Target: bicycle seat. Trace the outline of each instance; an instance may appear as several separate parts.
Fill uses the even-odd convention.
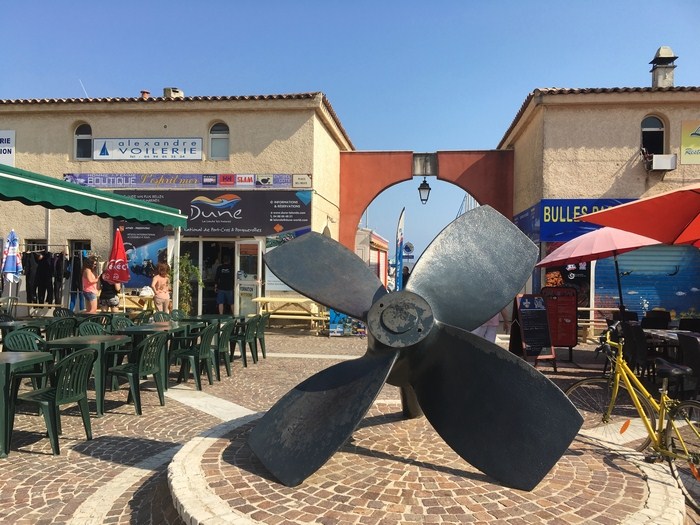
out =
[[[656,358],[655,361],[657,375],[662,378],[674,378],[693,375],[693,371],[691,367],[675,364],[661,358]]]

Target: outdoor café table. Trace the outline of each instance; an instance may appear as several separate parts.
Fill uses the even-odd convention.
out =
[[[52,317],[37,317],[39,318],[18,319],[11,321],[0,321],[0,329],[4,333],[6,333],[29,326],[34,327],[38,327],[42,329],[52,321],[56,319]]]
[[[115,334],[72,336],[61,338],[46,342],[47,349],[52,352],[62,349],[78,349],[88,347],[92,347],[98,350],[97,357],[93,367],[95,381],[96,401],[96,413],[99,418],[104,414],[104,384],[106,373],[106,363],[105,354],[108,349],[115,346],[120,346],[131,341],[130,336]]]
[[[673,351],[676,354],[672,357],[680,362],[681,358],[678,334],[681,333],[693,336],[700,338],[700,333],[676,329],[646,329],[645,327],[644,332],[648,339],[651,345]]]
[[[2,401],[0,404],[0,437],[0,457],[7,457],[10,449],[12,420],[14,416],[14,404],[11,399],[12,391],[12,374],[18,369],[33,365],[46,363],[53,360],[52,354],[48,352],[22,352],[6,351],[0,353],[0,389],[2,393]]]
[[[157,322],[123,327],[117,330],[117,333],[127,335],[133,337],[133,348],[137,348],[138,344],[146,337],[151,334],[164,331],[169,333],[169,337],[178,333],[182,333],[189,334],[190,329],[204,326],[205,322],[171,321]],[[168,389],[167,382],[169,367],[169,358],[167,352],[162,352],[161,356],[161,375],[163,379],[164,390]],[[133,356],[132,359],[137,359],[137,356]]]

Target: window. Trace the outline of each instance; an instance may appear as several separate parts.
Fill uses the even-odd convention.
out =
[[[44,239],[25,239],[25,251],[40,251],[46,249],[47,245],[47,241]]]
[[[92,159],[93,148],[92,145],[92,135],[91,126],[87,124],[82,124],[76,128],[75,135],[75,159]]]
[[[641,145],[646,155],[663,154],[664,152],[664,124],[658,117],[648,116],[642,121],[641,128]]]
[[[218,123],[211,126],[209,135],[210,139],[209,152],[210,159],[224,159],[228,160],[229,156],[229,129],[227,125],[222,123]]]

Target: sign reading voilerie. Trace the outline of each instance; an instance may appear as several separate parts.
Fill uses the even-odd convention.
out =
[[[93,160],[202,160],[202,138],[167,137],[165,138],[93,138]]]

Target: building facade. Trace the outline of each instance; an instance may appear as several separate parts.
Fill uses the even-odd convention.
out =
[[[575,221],[581,215],[627,201],[657,194],[700,181],[700,87],[678,87],[674,85],[675,56],[669,48],[661,47],[651,63],[652,87],[576,89],[537,89],[529,95],[499,144],[498,149],[513,151],[513,219],[541,248],[543,257],[566,241],[594,228],[591,224]],[[686,246],[654,246],[619,256],[626,307],[641,314],[654,308],[668,308],[677,316],[695,315],[700,309],[700,259],[697,248]],[[595,263],[535,271],[528,291],[537,291],[543,285],[570,285],[579,288],[579,305],[615,308],[618,302],[613,265],[609,259]]]
[[[0,138],[3,142],[2,163],[80,184],[96,187],[181,209],[188,217],[188,228],[182,232],[181,253],[189,255],[202,274],[204,286],[195,288],[195,311],[215,312],[213,281],[216,267],[229,257],[235,268],[236,310],[245,315],[255,307],[249,300],[261,294],[266,279],[261,258],[266,249],[300,233],[338,224],[340,153],[354,148],[326,97],[321,93],[241,97],[187,97],[177,88],[165,88],[162,97],[151,97],[147,91],[133,98],[21,100],[0,100]],[[16,231],[26,252],[96,253],[103,261],[108,256],[115,226],[114,221],[10,202],[1,202],[0,232]],[[151,225],[125,224],[123,234],[132,273],[132,289],[147,285],[156,263],[172,257],[173,233]],[[270,282],[269,291],[286,291],[279,282]]]

